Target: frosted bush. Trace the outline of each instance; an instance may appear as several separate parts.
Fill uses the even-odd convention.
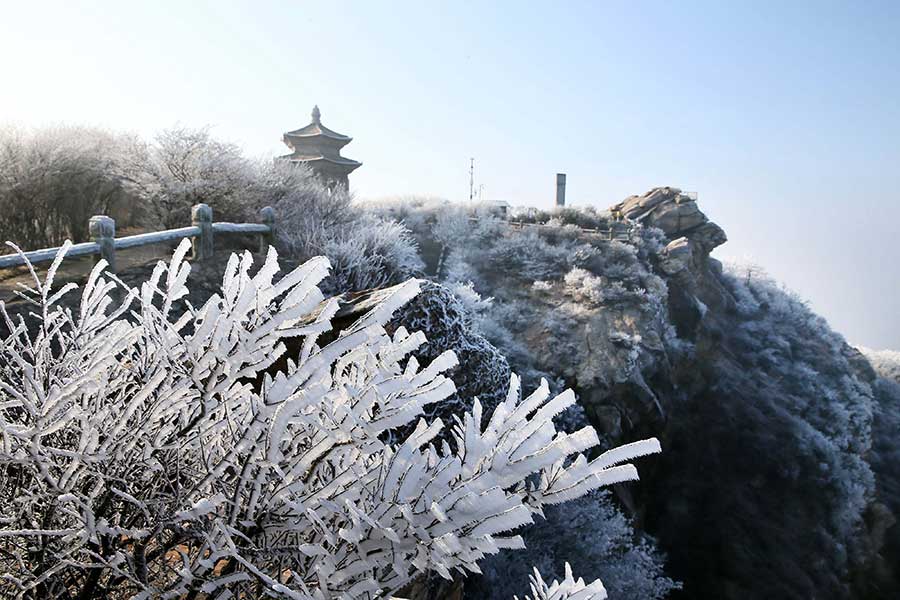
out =
[[[274,188],[281,190],[273,207],[278,215],[278,246],[295,259],[304,260],[317,255],[326,255],[332,266],[331,275],[322,285],[329,292],[355,291],[396,284],[421,273],[424,264],[418,254],[418,248],[410,231],[399,223],[374,216],[353,203],[353,199],[344,187],[328,188],[304,169],[289,165],[280,165],[272,169],[272,176],[283,182]]]
[[[336,292],[367,289],[392,285],[421,273],[424,265],[418,255],[416,245],[409,231],[398,223],[370,218],[363,218],[344,234],[327,240],[321,248],[332,264],[332,272],[327,284],[328,290]]]
[[[420,293],[403,308],[389,325],[389,330],[402,325],[409,329],[422,332],[428,340],[417,349],[417,360],[432,360],[449,350],[456,355],[459,365],[447,374],[453,381],[456,391],[442,401],[425,408],[426,417],[430,420],[436,416],[445,421],[452,421],[455,416],[471,411],[475,397],[481,403],[484,420],[491,416],[496,406],[506,398],[511,372],[507,359],[481,335],[473,319],[474,315],[449,288],[427,281],[422,283]],[[449,437],[449,432],[445,431],[442,436]]]
[[[530,281],[555,278],[566,269],[570,252],[566,245],[552,245],[535,231],[528,230],[521,232],[509,232],[506,236],[497,238],[485,256],[478,258],[488,264],[490,269],[504,272]]]
[[[646,263],[652,256],[657,255],[664,250],[669,240],[666,237],[663,231],[655,227],[648,227],[638,223],[630,223],[631,227],[629,234],[629,243],[637,249],[637,256],[639,260]]]
[[[612,219],[611,214],[607,211],[600,211],[591,206],[571,207],[556,207],[550,211],[537,209],[533,207],[524,207],[519,206],[508,209],[508,220],[525,223],[565,225],[573,225],[580,228],[595,229],[607,229]]]
[[[576,267],[570,270],[564,277],[564,291],[575,299],[581,301],[596,305],[602,304],[605,298],[603,280],[584,269]]]
[[[264,187],[266,191],[264,203],[274,207],[278,221],[278,244],[280,249],[296,259],[304,260],[321,254],[327,242],[344,236],[345,232],[355,228],[363,215],[354,204],[353,198],[345,187],[339,186],[329,188],[318,179],[308,167],[276,160],[263,171]]]
[[[527,591],[527,576],[532,566],[548,578],[561,579],[565,577],[564,565],[570,565],[576,573],[589,579],[601,579],[613,598],[620,600],[660,600],[681,586],[664,575],[663,556],[656,550],[651,541],[637,533],[632,524],[615,505],[609,494],[599,492],[586,495],[567,504],[547,508],[542,519],[521,531],[527,548],[519,553],[503,553],[487,558],[482,565],[483,576],[467,583],[466,590],[480,600],[506,600],[512,592],[521,596]]]
[[[419,232],[429,229],[439,216],[452,208],[448,200],[441,198],[425,196],[399,196],[365,201],[365,209],[381,218],[395,221],[402,224],[412,231]]]
[[[574,579],[570,566],[565,564],[565,578],[561,581],[555,581],[550,586],[544,582],[539,571],[536,568],[530,578],[531,596],[525,596],[525,600],[604,600],[608,596],[601,582],[595,581],[586,585],[583,579]]]
[[[442,210],[436,215],[435,220],[431,227],[431,232],[436,240],[443,245],[454,245],[467,238],[473,235],[473,225],[465,211],[460,206],[449,206],[444,210]]]
[[[446,251],[444,263],[439,275],[442,275],[442,281],[451,285],[459,283],[474,284],[474,280],[480,280],[479,273],[465,258],[465,252],[451,249]]]
[[[32,130],[0,127],[0,233],[1,239],[12,239],[21,246],[30,249],[57,246],[67,239],[87,242],[89,217],[96,214],[113,214],[123,224],[130,220],[137,208],[134,204],[135,182],[140,179],[137,167],[145,149],[136,137],[95,128],[71,126],[57,126]]]
[[[880,376],[898,383],[900,383],[900,352],[888,350],[875,350],[861,347],[859,349],[869,361],[875,370]]]
[[[461,283],[456,282],[448,286],[463,307],[468,316],[471,323],[471,329],[480,334],[494,334],[496,325],[492,315],[495,306],[494,297],[484,297],[475,289],[473,282]]]
[[[309,600],[386,597],[420,573],[477,572],[479,560],[504,548],[522,548],[522,538],[504,533],[531,522],[541,508],[577,498],[601,486],[638,478],[629,459],[660,450],[655,439],[613,449],[589,461],[582,453],[598,445],[597,432],[587,427],[570,434],[556,431],[551,418],[575,402],[571,390],[551,398],[546,383],[522,399],[517,379],[483,428],[479,401],[450,428],[457,450],[434,442],[444,423],[419,420],[425,407],[451,395],[455,387],[442,373],[455,364],[453,353],[443,353],[423,368],[411,355],[426,339],[402,328],[389,336],[382,326],[396,309],[416,294],[417,282],[406,283],[327,343],[318,344],[339,306],[335,299],[325,300],[316,285],[328,275],[328,260],[316,257],[274,282],[279,267],[274,248],[253,276],[251,254],[230,257],[220,293],[176,317],[172,307],[187,295],[187,243],[182,243],[168,265],[160,263],[140,289],[121,289],[103,274],[102,262],[90,273],[76,310],[63,309],[59,301],[74,285],[52,290],[53,278],[68,244],[26,296],[33,302],[33,335],[24,319],[13,320],[0,304],[7,331],[0,349],[0,596],[43,598],[212,598],[271,597]],[[286,352],[285,337],[304,341],[283,372],[267,371]],[[385,443],[386,434],[419,419],[414,431],[398,445]],[[601,598],[598,583],[587,596],[566,579],[573,598]],[[536,594],[564,597],[536,580]]]
[[[473,282],[461,283],[457,282],[448,286],[455,295],[471,314],[475,315],[483,313],[491,308],[493,304],[493,297],[483,298],[474,288]]]
[[[490,244],[508,228],[506,222],[482,208],[448,204],[437,212],[430,232],[438,242],[452,248],[468,245],[469,249],[479,248]]]

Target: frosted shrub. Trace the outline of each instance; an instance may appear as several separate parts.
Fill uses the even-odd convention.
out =
[[[887,350],[876,350],[860,347],[859,349],[864,355],[878,374],[886,379],[891,380],[900,384],[900,352]]]
[[[471,322],[471,329],[484,336],[497,338],[508,335],[508,330],[499,327],[493,315],[495,309],[495,300],[492,296],[484,297],[474,288],[474,284],[470,282],[464,284],[456,282],[447,286],[462,305]]]
[[[544,509],[544,516],[522,531],[527,548],[519,553],[503,553],[487,558],[482,565],[483,575],[468,583],[465,590],[480,600],[508,600],[510,594],[524,595],[528,588],[527,576],[532,567],[538,569],[547,578],[565,579],[564,565],[570,564],[576,573],[589,579],[601,579],[613,598],[620,600],[660,600],[681,586],[664,575],[662,556],[648,539],[637,534],[632,524],[615,505],[608,493],[596,492],[565,504]]]
[[[457,451],[434,441],[444,423],[420,421],[402,444],[387,444],[385,434],[418,419],[425,407],[451,395],[455,386],[441,373],[455,364],[455,356],[445,352],[423,368],[411,354],[426,340],[401,328],[390,337],[382,326],[397,308],[417,293],[417,282],[409,281],[328,343],[317,344],[339,306],[335,299],[325,301],[316,285],[328,274],[328,260],[316,257],[273,283],[278,266],[274,248],[252,277],[250,253],[230,257],[220,294],[174,318],[173,306],[187,295],[187,243],[181,244],[168,265],[160,263],[140,289],[123,289],[121,304],[112,298],[118,284],[104,276],[102,263],[90,273],[76,310],[63,309],[58,302],[73,286],[50,292],[63,253],[26,295],[34,304],[32,334],[24,320],[13,321],[0,304],[8,333],[0,342],[0,596],[35,598],[287,598],[307,600],[386,597],[422,572],[478,571],[477,561],[504,548],[522,548],[522,538],[503,534],[530,522],[542,507],[577,498],[601,486],[637,478],[629,459],[660,450],[655,439],[613,449],[588,462],[582,453],[599,443],[595,430],[586,427],[571,434],[556,432],[551,418],[575,402],[571,390],[551,398],[546,384],[522,400],[517,379],[483,428],[480,402],[451,425]],[[266,371],[286,351],[283,338],[305,340],[283,373]],[[583,590],[566,580],[572,598],[603,598],[602,587],[595,583]],[[537,597],[566,598],[536,580]]]
[[[484,298],[474,289],[474,285],[470,282],[466,283],[461,283],[457,282],[449,286],[453,293],[462,303],[470,314],[476,315],[480,315],[487,311],[492,307],[494,299],[492,297]]]
[[[511,207],[508,212],[508,219],[515,222],[528,223],[548,224],[553,223],[557,225],[573,225],[580,228],[599,229],[608,229],[613,216],[607,211],[598,211],[595,207],[589,206],[582,207],[556,207],[550,211],[540,210],[533,207]]]
[[[535,569],[530,579],[531,595],[526,596],[525,600],[601,600],[607,597],[606,591],[599,580],[587,585],[582,578],[575,580],[570,566],[565,564],[565,578],[560,582],[556,581],[551,585],[547,585],[543,580],[539,571]]]
[[[418,247],[409,229],[399,223],[374,216],[353,203],[352,197],[343,186],[328,188],[305,168],[281,164],[271,168],[269,178],[278,183],[268,187],[279,190],[273,205],[279,218],[278,245],[292,258],[302,260],[319,255],[327,256],[332,266],[331,275],[322,286],[331,292],[355,291],[395,284],[421,273],[424,264],[418,254]]]
[[[461,206],[451,204],[443,207],[435,216],[431,229],[431,233],[438,242],[447,246],[454,247],[466,244],[473,248],[480,248],[485,245],[489,245],[500,236],[502,236],[507,227],[506,223],[484,207]]]
[[[668,241],[663,231],[655,227],[648,227],[638,223],[632,223],[632,228],[629,233],[629,241],[637,250],[637,256],[640,261],[645,262],[653,256],[658,254],[663,251]]]
[[[0,235],[30,249],[59,245],[67,238],[79,242],[88,240],[88,219],[94,214],[114,214],[121,224],[133,209],[134,182],[139,178],[135,167],[144,148],[135,137],[87,127],[58,126],[34,130],[0,128]]]
[[[530,281],[547,279],[555,277],[566,269],[570,252],[567,246],[558,246],[550,244],[535,231],[527,230],[522,232],[515,232],[496,239],[486,257],[491,268],[524,278]]]
[[[577,300],[585,302],[592,305],[600,305],[604,300],[604,283],[602,279],[584,269],[576,267],[572,269],[565,275],[564,280],[565,285],[564,289],[566,293]]]
[[[456,391],[441,402],[426,407],[425,414],[428,421],[437,416],[445,421],[452,421],[454,415],[461,415],[472,409],[473,398],[478,398],[483,410],[483,419],[489,418],[497,405],[506,398],[511,372],[507,359],[481,335],[474,321],[476,315],[448,288],[425,280],[421,285],[420,293],[402,309],[390,324],[389,330],[402,324],[409,329],[421,331],[428,341],[417,349],[417,359],[421,361],[434,359],[447,350],[451,350],[457,358],[459,365],[446,375],[453,380]],[[444,431],[441,437],[449,437],[449,431]],[[471,295],[478,296],[473,290]]]
[[[273,206],[278,217],[279,248],[296,258],[303,260],[321,254],[326,243],[356,225],[362,216],[353,203],[353,198],[344,186],[329,188],[323,184],[308,167],[283,161],[276,161],[262,169],[262,177],[266,191],[264,203]]]
[[[445,214],[450,211],[450,204],[448,200],[436,197],[424,196],[400,196],[365,201],[365,206],[368,211],[381,218],[398,222],[415,232],[423,231],[436,221],[439,215]]]
[[[332,291],[362,290],[396,284],[414,275],[420,274],[425,265],[417,254],[417,247],[408,229],[398,223],[367,217],[359,221],[346,234],[326,241],[322,249],[332,264],[332,273],[327,285]]]

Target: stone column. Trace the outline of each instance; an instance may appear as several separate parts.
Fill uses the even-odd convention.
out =
[[[269,227],[269,233],[260,235],[260,253],[265,255],[268,251],[268,246],[273,245],[275,240],[276,233],[275,212],[271,205],[260,209],[260,214],[261,222]]]
[[[111,217],[104,215],[95,215],[90,218],[89,223],[89,231],[91,240],[99,245],[99,253],[101,259],[105,259],[108,264],[108,270],[114,274],[116,270],[115,255],[115,222]]]
[[[206,203],[202,203],[192,206],[192,225],[200,228],[200,235],[192,239],[193,260],[205,260],[211,258],[214,250],[213,241],[212,216],[212,209]]]
[[[562,173],[557,173],[556,178],[556,206],[561,207],[565,206],[566,177],[566,174]]]

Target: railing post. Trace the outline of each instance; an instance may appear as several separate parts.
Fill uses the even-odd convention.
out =
[[[260,216],[261,222],[269,227],[269,233],[260,235],[260,253],[265,255],[268,251],[268,246],[274,245],[276,232],[275,213],[274,209],[270,206],[266,206],[260,210]]]
[[[89,231],[91,240],[99,245],[100,253],[100,257],[108,262],[108,270],[114,274],[116,270],[115,251],[115,222],[111,217],[104,215],[95,215],[90,218],[89,223]]]
[[[193,260],[205,260],[211,258],[214,250],[212,220],[212,209],[205,202],[192,206],[191,217],[192,215],[192,225],[200,228],[200,235],[192,239]]]

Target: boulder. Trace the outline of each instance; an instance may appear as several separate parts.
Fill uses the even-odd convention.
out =
[[[621,214],[625,219],[661,229],[670,240],[685,237],[694,242],[707,253],[727,240],[724,231],[717,225],[711,222],[699,208],[694,198],[675,187],[657,187],[640,196],[632,196],[612,207],[612,212]]]
[[[727,240],[727,236],[724,230],[715,223],[708,221],[690,232],[690,238],[707,253],[719,246],[724,244]]]
[[[667,245],[661,255],[660,267],[666,274],[671,276],[682,272],[690,268],[693,258],[692,243],[687,237],[680,237]]]

